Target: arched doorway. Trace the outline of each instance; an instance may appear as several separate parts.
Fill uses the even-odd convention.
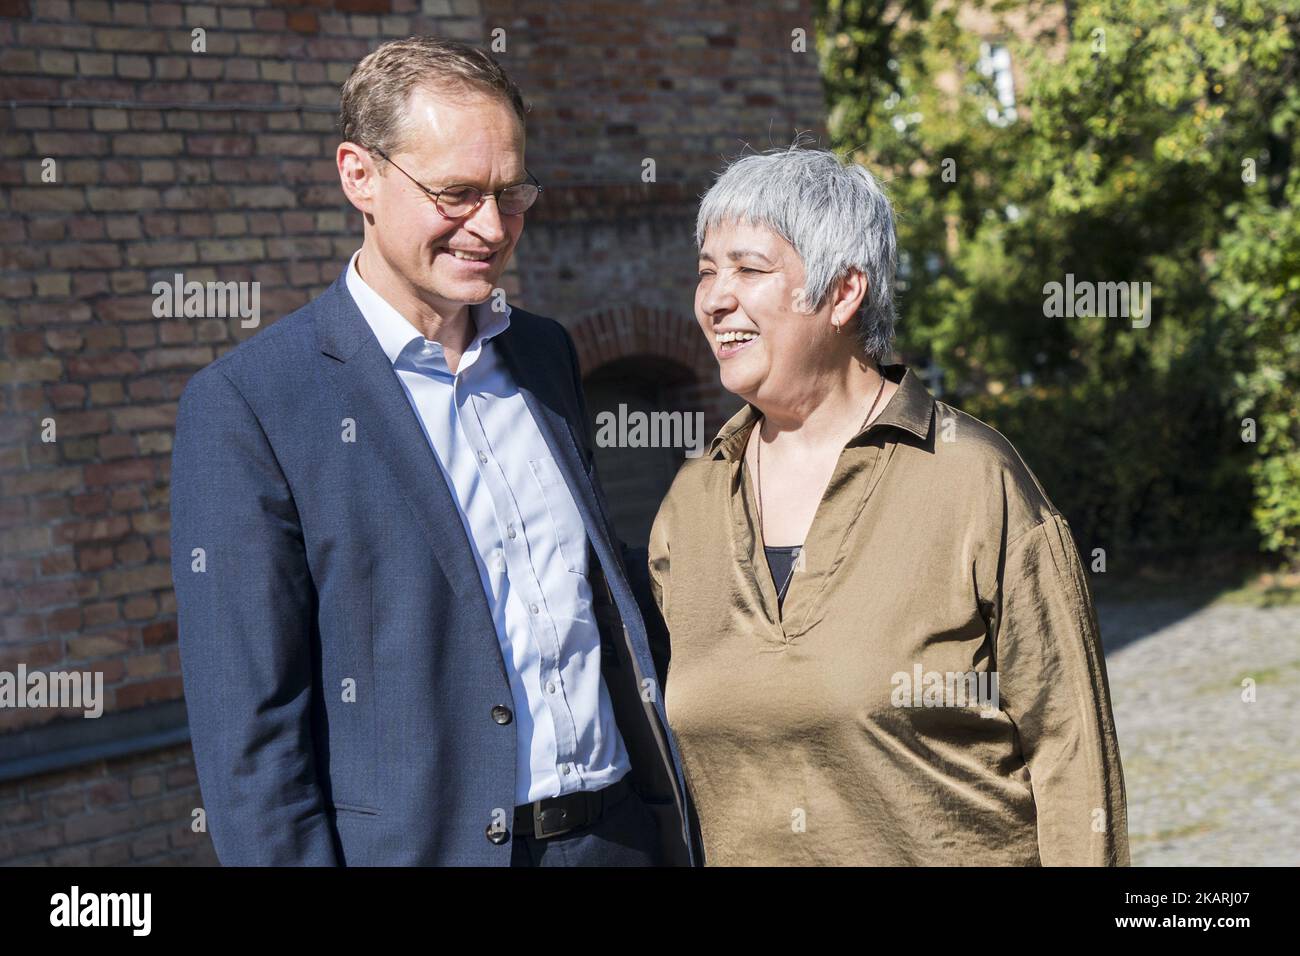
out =
[[[652,523],[659,506],[684,458],[683,448],[602,446],[598,440],[595,450],[596,466],[617,535],[632,549],[646,548]],[[618,416],[623,405],[627,414],[687,410],[680,404],[681,388],[694,382],[694,376],[688,369],[673,361],[655,357],[634,355],[609,362],[594,370],[583,383],[594,432],[601,411]]]

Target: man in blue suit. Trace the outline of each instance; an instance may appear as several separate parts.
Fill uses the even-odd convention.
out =
[[[172,549],[182,668],[197,770],[215,850],[224,864],[397,865],[688,865],[697,862],[697,839],[654,657],[594,469],[591,436],[573,341],[557,322],[506,305],[498,284],[540,187],[524,167],[524,107],[518,90],[491,57],[465,44],[425,37],[386,43],[361,61],[344,87],[337,163],[344,192],[365,219],[363,244],[325,293],[195,374],[180,399],[172,472]]]

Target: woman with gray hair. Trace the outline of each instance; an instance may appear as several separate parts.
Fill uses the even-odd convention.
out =
[[[672,638],[665,696],[709,864],[988,865],[1128,865],[1129,859],[1124,786],[1098,629],[1088,583],[1067,523],[1008,441],[992,428],[932,397],[910,368],[885,362],[892,354],[896,244],[891,205],[871,173],[827,151],[795,147],[742,157],[706,193],[698,214],[699,279],[694,308],[726,388],[747,401],[700,458],[686,461],[656,516],[648,553],[653,592]]]

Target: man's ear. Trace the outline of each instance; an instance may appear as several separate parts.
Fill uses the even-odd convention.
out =
[[[367,152],[353,143],[345,141],[339,145],[336,151],[336,163],[340,178],[341,187],[348,201],[362,213],[369,214],[373,211],[375,184],[377,173],[373,160]]]

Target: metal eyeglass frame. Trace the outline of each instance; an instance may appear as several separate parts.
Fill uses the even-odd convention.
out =
[[[400,171],[420,189],[432,198],[436,209],[443,218],[450,220],[462,219],[474,213],[488,195],[494,196],[500,212],[500,195],[508,189],[531,182],[537,189],[537,195],[528,208],[516,213],[501,212],[502,215],[522,215],[532,208],[541,194],[543,188],[539,181],[525,166],[525,172],[530,179],[524,183],[516,183],[493,192],[486,192],[467,184],[453,184],[436,191],[430,189],[422,184],[397,164],[383,151],[375,147],[366,147],[372,152],[382,157]],[[449,215],[442,208],[439,202],[439,195],[453,189],[472,189],[480,196],[470,209],[459,215]]]

